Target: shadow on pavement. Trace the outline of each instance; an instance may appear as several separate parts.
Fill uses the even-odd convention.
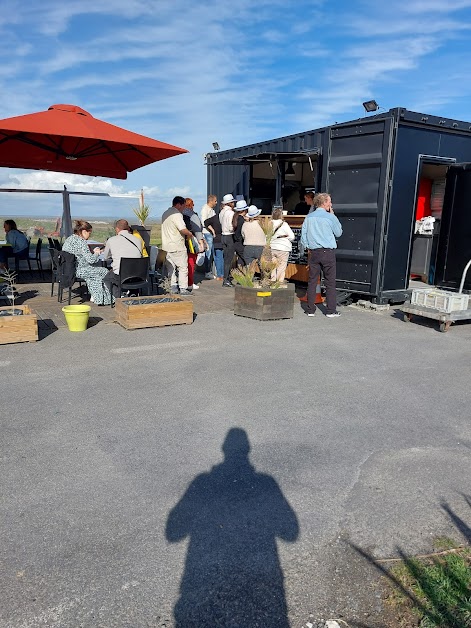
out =
[[[228,431],[223,444],[224,461],[194,479],[181,499],[169,514],[166,527],[166,539],[174,544],[189,538],[185,567],[180,586],[180,597],[174,608],[175,624],[177,628],[228,626],[289,628],[284,587],[284,578],[278,554],[276,538],[293,543],[298,538],[299,528],[297,518],[274,478],[256,471],[249,461],[250,444],[245,429],[233,428]]]

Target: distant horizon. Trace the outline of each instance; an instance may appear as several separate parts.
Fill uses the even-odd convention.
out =
[[[35,222],[48,221],[55,221],[62,216],[54,215],[44,215],[39,217],[35,214],[23,214],[19,215],[10,215],[7,217],[14,220],[21,219],[29,219]],[[103,224],[112,223],[119,219],[117,216],[100,216],[93,218],[86,218],[86,220],[92,224]],[[161,215],[157,218],[150,218],[146,220],[146,224],[157,224],[161,223]],[[138,224],[139,222],[136,217],[128,216],[121,216],[133,224]],[[79,219],[79,217],[72,216],[72,221]],[[80,219],[85,219],[81,215]]]

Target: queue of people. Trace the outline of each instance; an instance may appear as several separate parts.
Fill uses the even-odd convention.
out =
[[[235,199],[232,194],[225,194],[218,212],[216,195],[210,194],[201,212],[201,218],[194,210],[192,198],[174,197],[172,205],[162,216],[162,248],[166,253],[166,265],[173,294],[190,295],[199,288],[194,279],[197,264],[203,266],[205,279],[219,279],[224,287],[232,286],[231,272],[234,267],[259,262],[267,243],[266,234],[259,221],[261,210],[254,205],[248,206],[243,198]],[[139,258],[149,255],[139,233],[132,230],[127,220],[121,219],[115,222],[115,235],[109,238],[105,246],[92,247],[87,243],[92,233],[92,224],[83,220],[76,220],[73,234],[64,241],[62,250],[75,256],[75,276],[86,282],[91,301],[99,305],[110,305],[118,296],[120,264],[122,258]],[[309,192],[303,197],[309,211],[302,225],[301,244],[308,252],[309,278],[307,296],[309,316],[315,316],[315,300],[319,274],[323,272],[326,291],[327,317],[339,317],[336,307],[336,239],[342,235],[342,227],[333,210],[331,196],[325,193],[315,194]],[[271,275],[272,281],[283,282],[293,241],[295,237],[280,208],[275,208],[272,213],[272,234],[270,238],[271,256],[277,263]],[[13,220],[5,220],[4,227],[8,249],[0,248],[0,274],[5,273],[8,256],[22,256],[29,254],[29,242]],[[102,264],[110,259],[110,268]]]

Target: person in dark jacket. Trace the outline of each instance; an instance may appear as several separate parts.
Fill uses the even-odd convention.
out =
[[[222,237],[222,228],[219,219],[219,215],[216,214],[204,221],[204,225],[213,236],[213,246],[214,260],[216,268],[216,279],[223,282],[224,276],[224,259]]]
[[[6,235],[6,241],[8,246],[0,248],[0,274],[6,274],[8,257],[12,257],[20,259],[27,259],[29,256],[29,243],[27,238],[24,233],[18,230],[15,220],[9,219],[4,221],[4,228]]]
[[[237,201],[235,208],[235,213],[233,218],[234,238],[234,246],[237,257],[237,261],[238,265],[245,265],[244,256],[244,244],[242,234],[242,228],[245,222],[245,218],[248,208],[246,201],[244,199]]]

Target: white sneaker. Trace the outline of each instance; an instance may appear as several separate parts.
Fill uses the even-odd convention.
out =
[[[93,297],[94,296],[90,296],[90,302],[95,303],[95,301]]]
[[[331,318],[337,318],[341,316],[341,313],[339,312],[333,312],[335,313],[330,313],[326,314],[326,317]]]
[[[192,287],[193,290],[195,290],[199,289],[199,285],[193,284]]]

